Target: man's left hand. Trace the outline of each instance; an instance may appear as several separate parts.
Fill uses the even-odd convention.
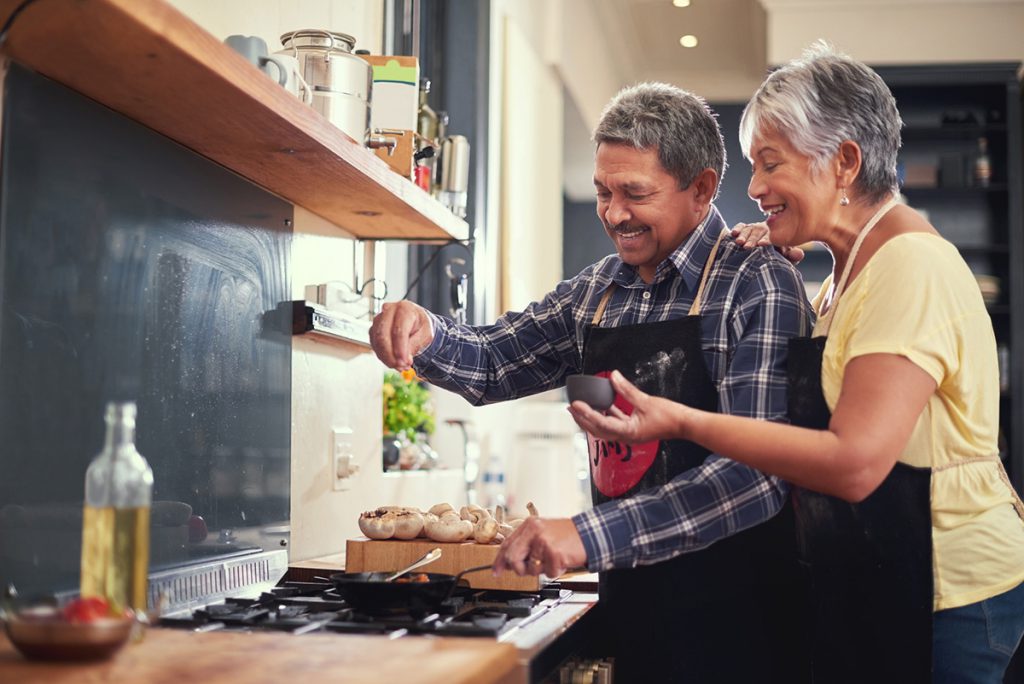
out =
[[[586,566],[586,552],[578,532],[570,518],[547,519],[532,516],[525,519],[509,537],[503,542],[493,566],[495,574],[510,570],[519,575],[545,575],[555,579],[568,570]]]

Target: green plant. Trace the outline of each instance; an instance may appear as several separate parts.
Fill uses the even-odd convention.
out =
[[[411,440],[417,432],[433,433],[435,425],[435,418],[428,391],[411,370],[401,373],[389,371],[384,375],[383,394],[383,428],[385,434],[404,435]]]

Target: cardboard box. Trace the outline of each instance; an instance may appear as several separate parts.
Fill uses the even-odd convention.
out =
[[[419,105],[419,65],[416,56],[359,55],[372,66],[373,74],[371,109],[371,130],[386,129],[404,131],[404,135],[396,136],[397,144],[390,154],[386,148],[375,148],[375,154],[387,163],[392,170],[407,178],[412,178],[414,164],[413,157],[416,147],[415,142]]]
[[[391,169],[405,177],[412,179],[414,162],[413,157],[415,149],[415,135],[413,131],[407,129],[402,136],[390,135],[383,136],[397,140],[397,144],[390,154],[388,148],[376,148],[374,151],[376,155],[388,164]]]
[[[373,78],[371,112],[371,128],[386,128],[415,131],[417,127],[420,71],[417,57],[408,56],[359,55],[373,67]]]

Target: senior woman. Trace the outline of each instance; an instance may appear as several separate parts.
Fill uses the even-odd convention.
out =
[[[1000,682],[1024,629],[1024,509],[997,456],[999,401],[996,347],[991,323],[973,276],[959,254],[918,212],[894,201],[901,121],[892,95],[879,76],[861,63],[818,44],[798,59],[771,73],[746,107],[740,125],[741,144],[753,167],[749,193],[766,215],[772,242],[780,246],[822,241],[833,254],[834,270],[813,302],[818,318],[813,338],[792,339],[790,351],[790,426],[707,412],[643,394],[617,373],[612,374],[620,403],[605,416],[576,401],[569,408],[581,428],[601,438],[628,443],[659,439],[687,439],[795,484],[799,545],[811,578],[810,634],[813,642],[815,682]]]

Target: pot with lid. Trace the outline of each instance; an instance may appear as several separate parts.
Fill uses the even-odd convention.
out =
[[[285,33],[280,37],[284,49],[280,53],[292,55],[298,60],[300,73],[312,90],[312,106],[334,125],[361,144],[366,144],[370,137],[370,118],[372,95],[372,65],[354,54],[355,38],[346,34],[316,29],[303,29]]]

